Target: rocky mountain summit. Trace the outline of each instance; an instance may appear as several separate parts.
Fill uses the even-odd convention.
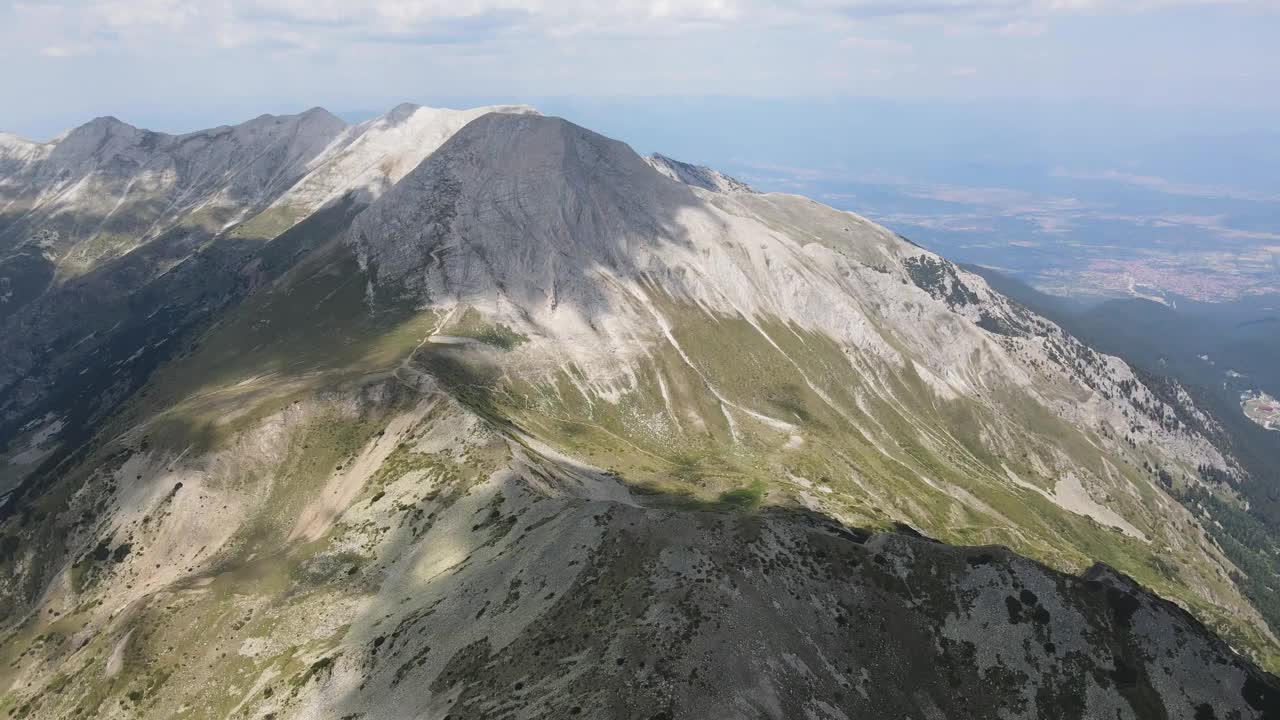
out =
[[[711,168],[685,163],[663,155],[655,153],[646,157],[645,161],[660,173],[672,179],[688,185],[718,192],[755,192],[747,184]]]
[[[15,290],[0,341],[17,350],[0,362],[0,503],[0,710],[14,717],[861,717],[1255,718],[1280,716],[1280,687],[1276,638],[1203,520],[1179,500],[1190,489],[1233,503],[1245,474],[1214,423],[1177,384],[1155,384],[991,289],[985,281],[866,219],[796,196],[758,192],[716,171],[653,155],[521,106],[452,111],[406,106],[351,127],[320,111],[176,137],[97,120],[48,145],[0,139],[0,268]],[[110,255],[75,254],[101,231],[84,223],[108,196],[137,227]],[[26,281],[19,262],[48,264],[43,284]],[[134,186],[158,187],[163,200],[134,201]],[[80,204],[75,186],[116,188]]]

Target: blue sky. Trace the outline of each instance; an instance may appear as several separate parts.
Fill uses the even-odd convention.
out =
[[[1150,112],[1212,117],[1200,129],[1265,129],[1270,112],[1280,110],[1279,2],[1272,0],[798,0],[786,3],[757,0],[369,0],[25,0],[0,4],[0,60],[9,71],[0,128],[41,140],[95,115],[108,114],[159,130],[183,130],[320,105],[335,111],[384,110],[402,101],[437,103],[541,98],[626,100],[641,98],[771,98],[801,106],[810,101],[854,98],[1058,109],[1065,113]]]

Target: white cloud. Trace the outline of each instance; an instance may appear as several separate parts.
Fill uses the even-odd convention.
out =
[[[94,19],[113,29],[130,31],[139,28],[169,30],[184,28],[199,17],[201,11],[198,5],[177,0],[98,0],[89,5],[90,13]]]
[[[18,2],[9,7],[14,21],[8,31],[0,30],[0,38],[38,44],[43,57],[63,57],[108,49],[139,53],[150,49],[196,51],[202,48],[287,47],[333,48],[361,44],[395,44],[454,45],[477,44],[519,33],[524,39],[589,34],[654,34],[743,21],[748,0],[624,0],[602,3],[589,0],[371,0],[363,3],[346,0],[56,0],[44,3]]]
[[[913,52],[913,47],[909,44],[891,39],[886,37],[850,35],[843,38],[840,42],[842,47],[851,48],[875,52],[897,54],[905,54]]]
[[[260,44],[297,44],[310,37],[316,45],[335,40],[365,43],[394,42],[447,43],[483,42],[516,30],[525,35],[562,36],[589,33],[659,33],[706,26],[808,26],[825,30],[889,22],[939,24],[950,30],[972,28],[1013,35],[1043,34],[1053,18],[1070,14],[1132,13],[1176,5],[1221,4],[1224,0],[873,0],[619,0],[610,3],[593,0],[333,0],[55,0],[51,2],[18,2],[10,6],[23,31],[49,49],[130,47],[139,40],[154,38],[171,43],[233,47]],[[885,52],[905,52],[908,45],[862,30],[846,39],[846,47]],[[1236,4],[1272,8],[1270,0],[1239,0]]]
[[[81,53],[78,49],[73,47],[61,45],[53,45],[44,47],[39,51],[41,56],[49,58],[66,58],[74,56]]]
[[[1255,8],[1219,10],[1193,58],[1182,37],[1199,36],[1203,25],[1186,13],[1134,18],[1117,2],[1057,4],[1040,0],[651,0],[190,0],[0,0],[0,61],[19,68],[10,90],[41,98],[41,102],[0,112],[0,127],[13,128],[56,105],[66,109],[54,122],[84,114],[126,114],[135,106],[163,102],[164,108],[206,106],[286,109],[319,104],[340,108],[372,109],[410,98],[445,104],[562,96],[647,96],[890,97],[928,99],[1081,99],[1143,103],[1183,102],[1218,107],[1273,106],[1277,72],[1268,44],[1256,41],[1280,23]],[[1224,71],[1248,68],[1256,77],[1222,81]],[[1150,24],[1167,28],[1151,37],[1129,35]],[[1037,43],[1009,36],[1045,34]],[[965,78],[947,74],[967,67],[975,73]]]
[[[994,28],[994,32],[999,34],[1012,36],[1031,37],[1045,34],[1048,30],[1048,23],[1043,20],[1019,19],[1021,20],[1014,20]]]

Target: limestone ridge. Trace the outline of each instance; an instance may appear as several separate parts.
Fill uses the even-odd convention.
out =
[[[264,115],[244,123],[177,135],[138,129],[113,117],[100,117],[43,145],[5,134],[0,140],[0,248],[18,248],[35,235],[52,240],[44,245],[62,275],[74,275],[139,247],[177,227],[214,233],[227,230],[272,207],[275,233],[353,190],[373,195],[393,183],[467,121],[488,111],[530,112],[531,108],[510,106],[459,111],[401,105],[386,115],[351,127],[321,108],[286,116]]]
[[[491,106],[464,110],[436,109],[407,103],[398,106],[382,116],[349,127],[318,157],[311,162],[308,175],[276,202],[279,207],[311,212],[347,193],[354,192],[366,199],[373,199],[395,184],[408,172],[430,155],[455,132],[472,120],[490,112],[523,114],[536,112],[532,107],[520,105]]]
[[[755,192],[748,184],[710,168],[682,162],[658,153],[654,153],[644,158],[654,169],[670,178],[689,185],[717,192]]]
[[[0,212],[13,217],[1,230],[0,242],[14,243],[19,233],[41,230],[59,231],[58,250],[66,250],[75,241],[91,239],[79,234],[101,228],[140,234],[131,241],[139,245],[187,214],[202,210],[224,223],[234,221],[244,209],[261,208],[306,173],[306,166],[346,127],[342,121],[320,108],[292,116],[263,116],[234,127],[219,127],[178,136],[141,130],[109,116],[96,119],[27,154],[27,161],[0,180]],[[95,249],[83,248],[69,260],[85,264],[96,260]],[[96,223],[85,228],[62,221],[68,218]],[[106,248],[117,253],[129,248]]]

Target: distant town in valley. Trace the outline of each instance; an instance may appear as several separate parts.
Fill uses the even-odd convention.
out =
[[[979,142],[971,149],[961,142],[940,155],[905,143],[875,154],[856,146],[841,156],[798,165],[721,161],[716,165],[762,190],[799,193],[863,215],[954,261],[984,266],[1028,283],[1042,291],[1079,299],[1141,297],[1173,305],[1181,301],[1217,303],[1280,294],[1280,157],[1256,143],[1280,146],[1273,134],[1250,138],[1196,137],[1143,144],[1139,142],[1090,154],[1086,139],[1055,154],[1034,143],[1001,147],[1002,158]],[[1204,161],[1210,157],[1255,157],[1264,171],[1250,174]]]
[[[1258,424],[1269,430],[1280,431],[1280,401],[1264,393],[1258,395],[1246,396],[1242,401],[1242,407],[1246,416]]]

